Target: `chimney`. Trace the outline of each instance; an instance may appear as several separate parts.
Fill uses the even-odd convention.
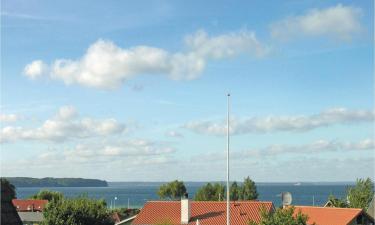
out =
[[[181,224],[188,224],[190,219],[191,213],[191,211],[190,202],[188,198],[188,194],[186,193],[185,192],[184,197],[181,198]]]

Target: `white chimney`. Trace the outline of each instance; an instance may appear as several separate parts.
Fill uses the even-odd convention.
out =
[[[188,224],[190,219],[191,213],[191,211],[190,202],[188,198],[188,194],[186,192],[185,195],[182,199],[181,197],[181,224]]]

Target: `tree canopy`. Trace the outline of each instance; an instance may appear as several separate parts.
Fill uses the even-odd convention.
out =
[[[248,176],[244,181],[242,185],[240,185],[235,181],[231,184],[230,191],[230,199],[233,201],[239,201],[254,200],[258,198],[258,194],[255,183]],[[199,201],[220,201],[225,200],[226,196],[226,189],[224,185],[220,183],[210,184],[212,183],[208,183],[197,190],[194,200]]]
[[[7,179],[3,178],[1,178],[1,188],[2,194],[5,193],[6,193],[6,195],[4,194],[1,199],[11,200],[16,198],[16,195],[15,186],[8,181]]]
[[[330,201],[330,206],[332,207],[347,208],[348,206],[348,205],[345,199],[339,199],[334,196],[335,195],[330,195],[328,198],[329,203]]]
[[[284,208],[279,208],[274,212],[267,212],[264,210],[262,210],[261,215],[261,221],[258,223],[254,221],[249,221],[249,225],[307,225],[307,223],[308,217],[300,212],[298,212],[294,217],[294,210],[296,210],[292,207],[289,207],[289,208],[282,209]]]
[[[100,200],[90,199],[84,196],[81,197],[68,199],[64,198],[58,201],[53,201],[48,203],[43,213],[45,220],[43,221],[43,225],[104,225],[113,225],[114,223],[107,208],[104,200]]]
[[[357,184],[353,187],[348,188],[347,194],[347,198],[348,202],[350,208],[358,208],[367,209],[374,195],[374,185],[371,179],[367,178],[368,179],[357,179],[356,183]]]
[[[62,200],[64,197],[62,193],[56,191],[44,190],[40,190],[38,193],[31,196],[29,197],[32,199],[36,199],[52,201],[54,200],[57,201]]]
[[[157,191],[158,196],[162,199],[173,199],[175,200],[181,198],[186,192],[186,188],[183,182],[181,181],[176,180],[162,185],[160,186],[158,192]]]
[[[258,198],[258,194],[256,186],[254,181],[251,180],[250,177],[246,177],[244,180],[243,186],[242,187],[241,200],[254,200]]]
[[[197,201],[219,201],[224,199],[226,195],[225,194],[225,186],[219,183],[211,184],[212,183],[207,183],[207,184],[198,189],[195,195],[194,199]]]
[[[328,200],[331,204],[332,207],[351,208],[361,208],[365,210],[367,209],[374,195],[374,185],[371,179],[367,178],[368,179],[357,179],[356,184],[354,187],[349,187],[347,190],[346,197],[342,198],[344,199],[339,199],[332,195],[329,196]]]
[[[240,199],[242,199],[242,192],[241,187],[238,186],[237,182],[233,182],[230,189],[230,198],[232,201],[236,201]]]

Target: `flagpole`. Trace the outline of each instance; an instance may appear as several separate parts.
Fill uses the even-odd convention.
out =
[[[229,151],[230,135],[230,131],[229,122],[230,124],[229,117],[229,113],[230,99],[230,95],[228,92],[227,97],[227,225],[230,225],[230,195],[229,178]]]

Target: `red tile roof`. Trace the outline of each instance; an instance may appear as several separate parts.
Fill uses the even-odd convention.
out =
[[[132,224],[134,225],[149,224],[155,224],[167,221],[174,225],[181,224],[181,205],[180,201],[149,201],[144,206]],[[191,217],[189,225],[195,225],[198,218],[201,225],[215,225],[226,224],[226,202],[200,201],[191,201]],[[242,201],[240,202],[231,202],[230,207],[230,218],[231,224],[242,225],[248,225],[248,221],[251,220],[258,222],[261,217],[260,212],[263,207],[268,212],[274,209],[272,202],[246,201]]]
[[[299,211],[309,217],[308,221],[308,224],[313,224],[314,222],[319,225],[347,225],[359,215],[363,212],[362,209],[348,208],[340,208],[324,207],[302,206],[295,206],[295,213],[296,215]]]
[[[43,211],[43,210],[48,202],[48,200],[27,200],[17,199],[13,199],[12,202],[15,207],[17,211]]]

